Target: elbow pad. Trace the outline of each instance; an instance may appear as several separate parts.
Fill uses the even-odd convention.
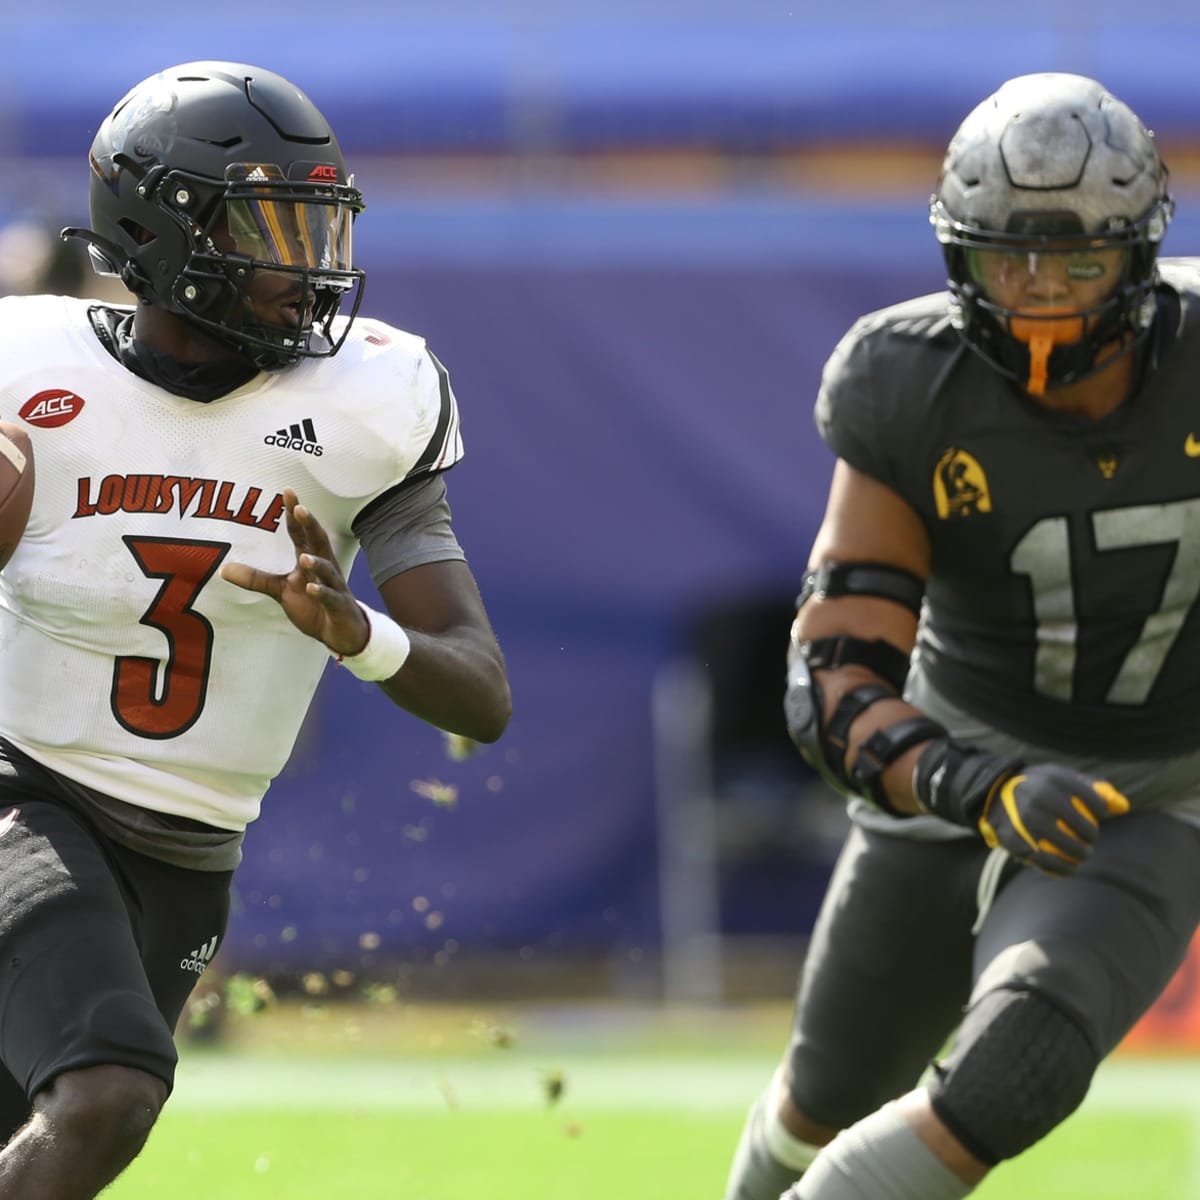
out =
[[[885,698],[899,698],[908,669],[908,657],[885,640],[871,641],[845,636],[798,643],[792,648],[784,706],[788,734],[804,758],[841,794],[860,797],[892,815],[899,815],[889,802],[880,779],[887,766],[915,743],[946,735],[943,727],[926,717],[905,718],[876,732],[858,749],[852,769],[847,767],[845,756],[850,726],[867,708]],[[813,672],[817,669],[834,669],[847,664],[863,665],[880,677],[880,682],[863,684],[845,692],[827,723],[824,718],[824,695]]]
[[[844,760],[850,727],[864,711],[879,700],[901,696],[909,666],[909,656],[884,639],[870,641],[846,635],[792,644],[784,706],[789,735],[803,756],[839,793],[857,796],[896,816],[880,780],[886,767],[913,744],[947,733],[943,727],[925,717],[907,717],[872,734],[860,747],[850,768]],[[888,600],[920,616],[925,582],[913,573],[888,563],[827,561],[808,573],[796,604],[799,609],[812,597],[868,596]],[[844,693],[827,723],[824,718],[824,696],[813,672],[819,669],[835,669],[843,665],[860,665],[879,677],[879,682],[865,683]]]

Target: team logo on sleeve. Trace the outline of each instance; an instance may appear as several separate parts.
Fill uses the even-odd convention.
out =
[[[946,519],[990,512],[992,508],[989,486],[985,473],[976,459],[964,450],[952,446],[940,458],[934,473],[933,486],[936,507],[939,518]]]

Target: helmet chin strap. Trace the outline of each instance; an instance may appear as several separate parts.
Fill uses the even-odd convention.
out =
[[[1028,346],[1030,361],[1026,390],[1031,395],[1040,397],[1045,394],[1048,378],[1049,360],[1054,347],[1076,343],[1083,339],[1085,328],[1084,318],[1068,308],[1047,308],[1039,310],[1037,316],[1013,315],[1009,321],[1009,330],[1013,337]]]

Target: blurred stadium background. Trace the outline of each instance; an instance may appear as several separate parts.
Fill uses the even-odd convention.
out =
[[[691,1053],[741,1045],[748,1070],[715,1075],[722,1124],[694,1193],[716,1195],[739,1119],[782,1040],[794,973],[844,826],[839,806],[821,793],[787,745],[778,711],[788,614],[832,467],[809,415],[822,361],[857,314],[942,284],[925,208],[946,140],[968,109],[1010,75],[1049,68],[1093,74],[1135,107],[1160,137],[1180,202],[1167,253],[1200,253],[1200,16],[1190,0],[1133,9],[1114,0],[1014,0],[1003,6],[795,0],[361,0],[349,7],[298,0],[283,12],[220,0],[192,9],[47,0],[0,15],[6,63],[0,87],[0,289],[96,289],[45,233],[86,218],[85,155],[97,123],[128,86],[166,64],[211,57],[256,62],[294,79],[330,117],[369,203],[357,229],[357,258],[370,274],[364,311],[423,334],[449,368],[463,410],[467,458],[449,477],[456,523],[508,656],[517,709],[504,741],[466,760],[345,673],[329,672],[295,754],[248,837],[230,932],[186,1032],[246,1051],[242,1013],[268,1006],[278,1014],[253,1037],[299,1053],[314,1029],[286,1016],[354,998],[370,1019],[337,1017],[333,1048],[428,1058],[450,1024],[472,1047],[507,1048],[509,1019],[535,1058],[562,1043],[607,1048],[612,1029],[631,1031],[638,1048],[683,1037]],[[1138,1049],[1173,1052],[1200,1043],[1192,963],[1136,1040]],[[580,1199],[592,1193],[562,1179],[522,1194]],[[1184,1118],[1182,1176],[1196,1183],[1190,1127]],[[416,1186],[408,1194],[451,1200],[473,1191]]]

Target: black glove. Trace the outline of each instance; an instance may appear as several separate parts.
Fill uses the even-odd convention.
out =
[[[1028,765],[946,739],[937,739],[920,754],[913,783],[918,798],[928,810],[952,822],[978,830],[989,847],[1002,847],[1015,859],[1053,875],[1070,875],[1089,856],[1099,832],[1100,820],[1129,812],[1129,800],[1108,781],[1093,779],[1073,769],[1055,764]]]

